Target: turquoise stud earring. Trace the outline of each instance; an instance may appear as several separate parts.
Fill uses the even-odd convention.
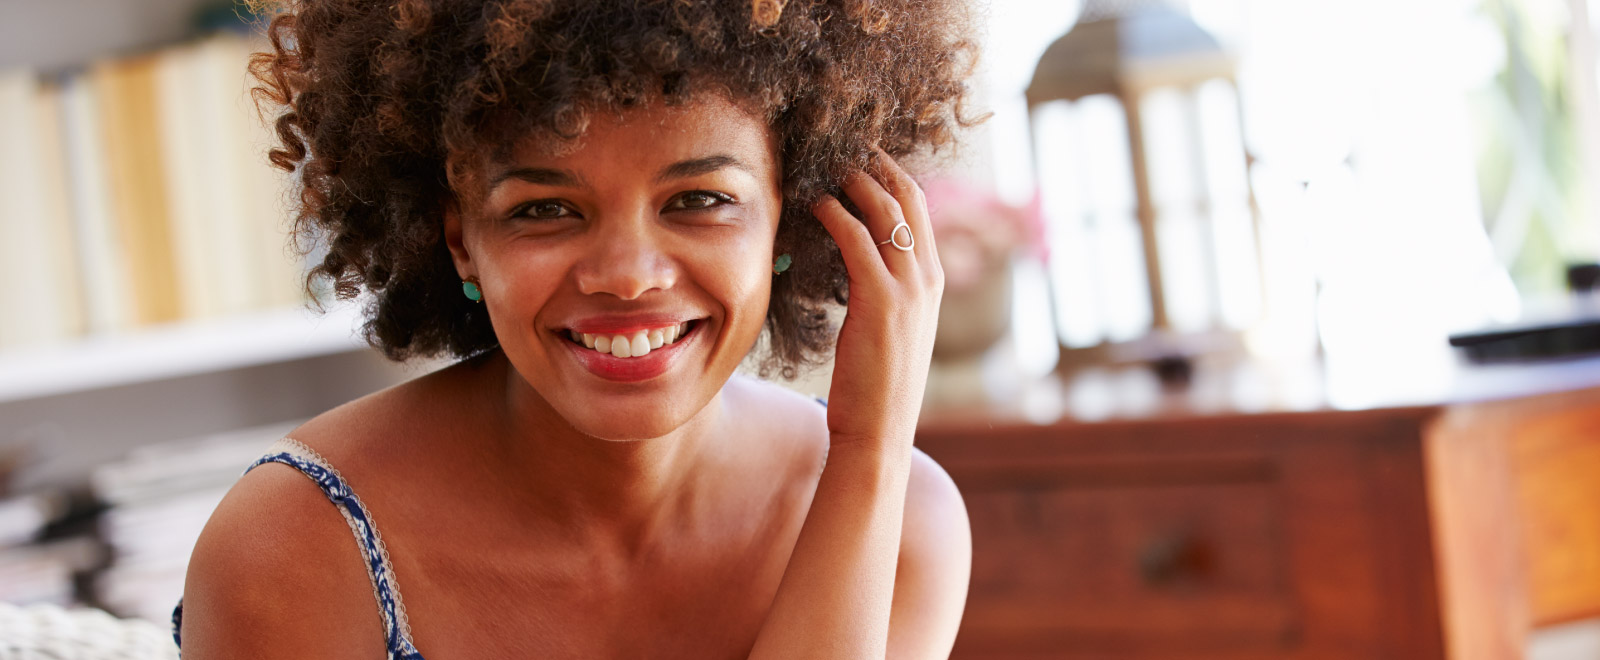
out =
[[[777,257],[773,266],[773,274],[780,274],[787,270],[792,263],[792,258],[790,254],[785,253]]]
[[[469,278],[462,281],[463,291],[467,298],[475,302],[482,303],[482,293],[476,281],[476,278]]]

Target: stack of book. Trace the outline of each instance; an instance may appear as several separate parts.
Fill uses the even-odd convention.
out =
[[[224,317],[301,303],[304,264],[290,243],[292,178],[266,161],[274,139],[251,97],[247,65],[250,54],[265,48],[261,41],[233,33],[220,33],[202,40],[141,55],[105,60],[66,74],[45,76],[29,70],[0,72],[0,236],[0,350],[185,320]]]
[[[58,521],[67,513],[68,499],[65,493],[58,491],[40,491],[0,497],[0,602],[27,604],[39,603],[66,606],[77,600],[73,575],[94,568],[103,560],[103,551],[98,542],[84,535],[40,540],[48,526]]]
[[[99,467],[90,478],[94,494],[108,506],[99,521],[100,536],[110,549],[110,563],[94,580],[93,601],[117,615],[159,621],[167,621],[182,594],[188,560],[205,524],[227,490],[271,444],[304,421],[254,427],[206,437],[146,446],[134,450],[125,459]]]

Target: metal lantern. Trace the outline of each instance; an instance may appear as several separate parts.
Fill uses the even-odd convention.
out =
[[[1038,180],[1052,228],[1052,244],[1068,247],[1066,255],[1052,246],[1052,287],[1064,365],[1188,355],[1224,345],[1238,347],[1241,334],[1260,313],[1261,286],[1258,214],[1250,186],[1239,112],[1234,58],[1184,12],[1159,1],[1088,0],[1078,22],[1043,53],[1026,92]],[[1093,299],[1115,303],[1098,321],[1084,322],[1097,306]],[[1075,166],[1053,166],[1063,158],[1077,158]],[[1081,263],[1089,260],[1106,265],[1097,272]],[[1081,268],[1076,279],[1064,269]]]

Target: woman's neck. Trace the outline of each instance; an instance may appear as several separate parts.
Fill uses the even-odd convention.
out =
[[[488,378],[488,383],[499,383],[499,395],[487,399],[499,402],[485,449],[486,467],[500,479],[512,510],[520,510],[536,516],[539,528],[551,524],[585,546],[609,547],[627,556],[633,556],[706,504],[714,480],[703,467],[714,445],[727,437],[722,391],[686,423],[662,437],[617,442],[593,437],[573,428],[517,372],[498,350],[498,378]]]

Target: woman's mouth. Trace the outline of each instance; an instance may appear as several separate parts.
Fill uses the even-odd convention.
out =
[[[625,332],[583,333],[571,329],[560,332],[575,359],[591,373],[603,379],[618,382],[636,382],[652,379],[665,373],[697,338],[704,318],[680,323],[651,328],[631,329]]]
[[[673,345],[687,335],[691,324],[698,321],[687,321],[678,324],[657,328],[640,330],[629,333],[603,333],[599,334],[581,333],[576,330],[568,330],[569,341],[601,353],[606,353],[618,358],[631,358],[644,357],[652,351]]]

